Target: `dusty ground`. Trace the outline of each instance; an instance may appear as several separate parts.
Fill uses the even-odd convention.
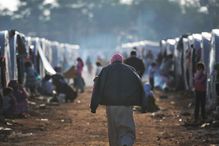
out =
[[[39,99],[34,101],[36,105],[32,102],[30,116],[26,119],[20,119],[8,120],[7,124],[2,124],[2,127],[10,128],[13,130],[3,130],[0,127],[0,146],[75,146],[107,146],[108,144],[106,119],[104,107],[99,107],[96,114],[91,114],[89,108],[91,88],[88,88],[85,93],[81,94],[74,103],[70,103],[58,105],[44,105],[44,101]],[[219,144],[219,133],[218,128],[210,126],[203,127],[199,126],[185,126],[184,121],[190,117],[191,110],[188,106],[192,99],[181,93],[168,93],[168,99],[162,99],[158,98],[164,93],[157,91],[155,92],[157,103],[161,109],[159,112],[153,114],[149,113],[143,114],[136,111],[134,115],[136,123],[137,139],[136,146],[188,146],[192,145],[197,146]]]

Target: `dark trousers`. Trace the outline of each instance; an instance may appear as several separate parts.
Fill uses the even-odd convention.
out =
[[[206,117],[205,112],[206,98],[206,91],[195,91],[195,105],[194,116],[195,120],[198,120],[199,116],[199,110],[201,107],[201,113],[202,119],[205,119]]]
[[[150,86],[151,84],[151,88],[153,91],[154,87],[154,77],[150,77],[149,80]]]

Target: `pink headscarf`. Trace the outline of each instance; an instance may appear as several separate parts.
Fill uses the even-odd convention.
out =
[[[111,59],[111,64],[115,62],[116,61],[124,62],[123,61],[123,56],[121,54],[117,53],[118,54],[114,54]]]

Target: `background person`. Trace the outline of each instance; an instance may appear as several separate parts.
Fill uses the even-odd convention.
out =
[[[129,65],[135,68],[135,69],[139,75],[141,77],[142,77],[145,71],[145,66],[143,62],[140,58],[137,58],[136,53],[136,51],[131,51],[130,53],[130,57],[128,57],[125,61],[124,59],[124,63]]]
[[[195,102],[194,117],[194,121],[197,122],[199,118],[199,110],[201,107],[201,112],[202,120],[205,120],[206,118],[205,108],[206,104],[206,85],[207,77],[204,71],[205,69],[204,64],[200,62],[197,65],[196,74],[195,72],[194,78],[194,82],[195,98]]]
[[[84,92],[85,82],[82,76],[82,73],[84,65],[83,60],[79,57],[77,58],[76,71],[76,76],[74,80],[74,85],[76,89],[77,93],[78,91],[79,90],[81,91],[79,92]]]
[[[4,117],[9,118],[14,117],[16,114],[16,100],[13,94],[13,89],[9,87],[5,88],[3,90],[3,96],[2,98],[3,104],[2,103],[3,108],[3,113]]]
[[[23,87],[19,84],[18,84],[17,80],[11,80],[8,85],[8,87],[12,88],[13,90],[13,95],[16,99],[16,114],[21,117],[26,117],[28,113],[28,104],[27,100],[28,96],[26,92]]]

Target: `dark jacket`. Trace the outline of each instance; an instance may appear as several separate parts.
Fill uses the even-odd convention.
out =
[[[127,58],[124,62],[124,63],[129,65],[135,68],[135,69],[140,76],[141,78],[143,76],[145,69],[145,68],[144,64],[142,60],[136,57],[131,57]]]
[[[129,66],[130,65],[123,64],[120,62],[114,62],[113,64],[106,66],[108,67],[103,68],[98,77],[95,81],[91,102],[91,106],[90,106],[92,111],[95,112],[97,107],[99,104],[104,105],[124,105],[128,106],[133,105],[142,105],[142,101],[145,95],[142,83],[140,78],[133,67]]]

